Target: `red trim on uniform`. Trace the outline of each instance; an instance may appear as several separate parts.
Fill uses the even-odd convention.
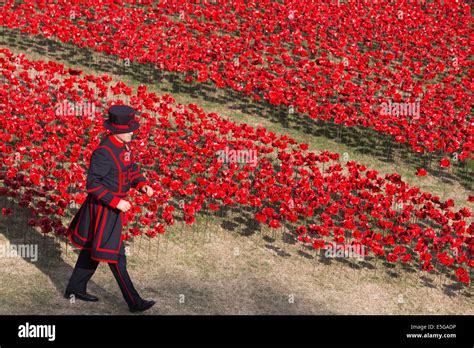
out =
[[[123,174],[123,179],[122,177],[123,186],[126,186],[130,183],[126,174],[124,172]]]
[[[116,192],[108,190],[106,190],[115,196],[124,197],[125,197],[129,194],[126,192]]]
[[[92,199],[89,203],[89,215],[90,213],[89,220],[89,230],[87,234],[87,238],[83,238],[79,233],[77,233],[77,237],[81,240],[85,241],[86,242],[90,242],[92,239],[91,227],[90,226],[92,223]],[[96,217],[98,221],[98,214]],[[97,215],[99,212],[98,210]],[[78,226],[79,228],[79,223]],[[101,207],[100,205],[99,207]]]
[[[137,184],[136,189],[138,190],[142,188],[143,186],[147,185],[147,182],[141,182]]]
[[[140,164],[137,164],[137,170],[135,171],[130,171],[130,175],[133,175],[140,172],[141,167]]]
[[[106,190],[105,189],[102,193],[97,196],[97,199],[101,199],[108,191]]]
[[[112,207],[112,208],[116,208],[116,206],[120,200],[120,198],[115,197],[115,194],[114,196],[108,205]],[[112,194],[112,192],[104,188],[104,191],[100,193],[97,197],[98,201],[99,200],[109,192]],[[117,195],[121,195],[124,197],[125,197],[127,193],[114,193]]]
[[[91,250],[91,248],[88,248],[76,243],[72,238],[73,238],[73,236],[71,233],[68,237],[68,238],[74,246],[75,246],[81,249]]]
[[[133,297],[128,289],[128,288],[119,270],[118,264],[117,266],[116,264],[116,268],[121,280],[122,280],[122,282],[128,294],[132,300],[132,301],[135,305],[135,301]]]
[[[105,224],[107,215],[108,214],[108,210],[105,210],[105,211],[102,223],[99,234],[99,238],[97,243],[97,247],[96,250],[100,251],[105,250],[103,251],[108,251],[111,249],[104,249],[100,247],[101,239],[102,241],[102,236],[104,229]]]
[[[98,251],[107,252],[118,253],[120,249],[121,245],[121,240],[119,241],[119,245],[117,249],[109,249],[103,248],[99,245],[101,245],[102,236],[104,231],[104,227],[106,219],[108,212],[108,210],[105,210],[104,218],[99,234],[99,238],[97,244],[96,250]],[[121,217],[117,217],[117,219],[119,218]]]
[[[117,208],[117,206],[121,199],[117,197],[114,197],[109,204],[111,207],[116,208]]]
[[[95,198],[92,194],[90,199],[89,206],[90,220],[88,234],[91,240],[93,239],[93,231],[91,227],[92,225],[93,207],[95,203]]]
[[[119,262],[116,260],[108,260],[95,257],[91,255],[91,259],[98,261],[104,262],[117,264]]]
[[[95,236],[97,229],[99,221],[100,214],[103,208],[103,207],[104,206],[100,205],[99,204],[98,209],[96,216],[96,222],[95,227],[93,231],[94,236]]]
[[[111,125],[117,128],[123,128],[121,129],[129,128],[129,127],[128,123],[127,125],[123,125],[117,124],[110,122],[110,126]]]
[[[101,188],[102,187],[104,186],[102,185],[100,185],[96,187],[91,189],[87,189],[87,192],[90,193],[94,192]]]
[[[146,178],[142,175],[144,174],[139,173],[137,174],[133,174],[135,175],[131,176],[129,180],[133,181],[134,180],[137,178],[141,177]]]
[[[128,180],[124,180],[124,187],[128,187],[126,186],[130,187],[127,189],[129,190],[131,186],[131,182],[127,179]]]
[[[77,223],[74,230],[72,234],[75,235],[76,235],[82,240],[86,240],[86,241],[88,240],[83,238],[79,235],[78,231],[82,216],[84,211],[83,206],[81,206],[81,211],[77,220]]]
[[[87,242],[88,241],[90,240],[87,238],[82,237],[78,232],[76,235],[79,239],[80,239]]]
[[[119,147],[123,147],[125,144],[124,142],[120,140],[114,135],[110,135],[109,137],[112,143],[117,146]],[[125,127],[127,127],[126,125]],[[119,126],[118,128],[120,128]]]

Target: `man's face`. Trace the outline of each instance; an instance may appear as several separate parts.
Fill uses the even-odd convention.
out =
[[[130,142],[132,138],[133,132],[130,132],[126,133],[119,133],[114,135],[120,140],[126,143]]]

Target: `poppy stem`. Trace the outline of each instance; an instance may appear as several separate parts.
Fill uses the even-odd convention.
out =
[[[159,259],[159,251],[161,242],[161,238],[162,238],[161,234],[159,234],[157,240],[157,246],[156,259]]]
[[[187,251],[187,232],[185,226],[186,228],[184,221],[184,215],[183,217],[183,221],[180,222],[181,226],[181,231],[183,232],[181,232],[184,236],[185,243],[184,243]]]
[[[130,241],[131,241],[132,247],[132,253],[134,256],[135,252],[135,248],[136,240],[134,236]]]
[[[196,218],[195,224],[194,222],[191,226],[192,232],[192,241],[195,242],[195,235],[196,229],[198,225],[199,220],[198,222],[199,217],[197,213],[196,212],[195,220]]]
[[[204,237],[204,243],[207,243],[208,237],[208,232],[209,234],[208,227],[208,222],[210,217],[207,215],[205,220]]]
[[[281,245],[281,249],[284,250],[285,250],[285,243],[284,239],[285,229],[284,222],[282,222],[282,225],[280,229],[279,230],[278,236],[279,242]]]
[[[317,257],[318,249],[314,248],[313,248],[313,254],[314,254],[313,258],[313,262],[312,275],[314,275],[315,270],[317,261]]]
[[[170,238],[169,234],[166,234],[165,237],[165,246],[164,250],[165,248],[165,252],[166,254],[168,250],[168,246],[169,238]]]
[[[148,248],[147,263],[149,267],[150,263],[150,252],[151,248],[150,250],[151,244],[151,237],[148,237]]]
[[[138,247],[138,251],[137,256],[141,255],[140,254],[141,248],[142,234],[140,234],[140,238]]]

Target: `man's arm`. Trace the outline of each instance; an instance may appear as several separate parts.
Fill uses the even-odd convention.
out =
[[[107,150],[103,148],[99,148],[94,150],[91,157],[89,170],[88,173],[86,185],[87,192],[93,195],[97,199],[114,208],[117,208],[117,204],[120,202],[120,198],[114,195],[103,186],[103,178],[109,173],[111,165],[110,159]]]
[[[146,185],[148,185],[148,182],[141,172],[141,167],[138,163],[133,163],[132,166],[130,174],[131,187],[136,189],[142,191],[141,189]]]

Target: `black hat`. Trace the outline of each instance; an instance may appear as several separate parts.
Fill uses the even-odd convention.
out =
[[[105,128],[115,133],[124,133],[131,132],[139,128],[140,126],[139,122],[134,119],[135,115],[135,111],[132,107],[125,105],[112,105],[108,110],[108,120],[105,120],[103,124]]]

